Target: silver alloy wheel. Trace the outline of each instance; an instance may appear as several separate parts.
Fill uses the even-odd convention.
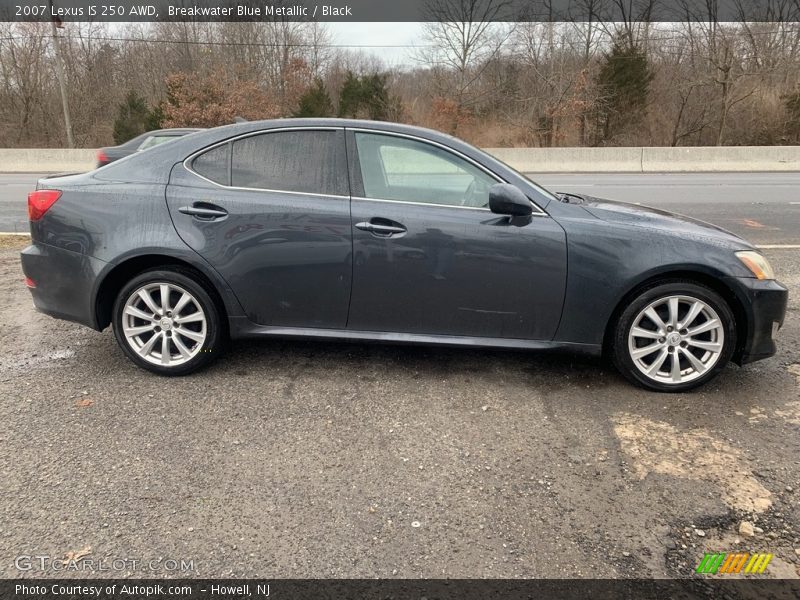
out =
[[[160,366],[171,367],[183,364],[195,357],[202,350],[207,334],[207,325],[206,316],[199,302],[190,292],[172,283],[157,282],[146,284],[132,293],[126,301],[123,309],[122,320],[123,333],[128,344],[140,357],[149,362]]]
[[[718,362],[724,346],[724,326],[717,312],[705,302],[697,298],[684,295],[669,295],[651,303],[638,313],[628,334],[628,348],[630,356],[639,371],[652,380],[660,383],[676,385],[689,382],[702,376]]]

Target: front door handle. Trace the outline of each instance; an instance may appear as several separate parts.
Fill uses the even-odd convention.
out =
[[[222,218],[227,216],[228,212],[222,208],[212,204],[208,204],[200,205],[197,203],[190,206],[186,206],[178,208],[179,212],[196,217],[203,220],[213,220]]]
[[[372,222],[362,222],[355,224],[355,227],[361,230],[368,231],[378,236],[387,237],[398,234],[406,233],[407,229],[403,226],[399,224],[392,225]]]

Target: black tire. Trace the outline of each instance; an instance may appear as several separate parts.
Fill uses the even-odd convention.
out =
[[[142,272],[129,281],[120,291],[115,301],[112,322],[116,339],[125,354],[138,366],[154,373],[169,376],[179,376],[191,373],[207,365],[218,357],[224,350],[225,335],[219,309],[211,296],[213,292],[200,282],[197,274],[190,270],[176,266],[170,266]],[[184,318],[194,318],[201,311],[205,322],[179,323],[181,315],[170,313],[166,321],[147,320],[129,316],[125,311],[127,301],[137,302],[139,311],[161,315],[147,308],[147,304],[136,296],[139,290],[160,288],[161,284],[167,284],[167,307],[178,307],[185,291],[190,298],[183,307],[191,313]],[[134,344],[143,352],[151,336],[148,331],[130,340],[124,330],[125,322],[143,329],[152,324],[154,332],[152,336],[161,335],[152,345],[153,350],[163,342],[163,338],[168,336],[168,363],[175,355],[175,365],[151,363],[158,357],[147,353],[149,360],[134,348]],[[159,292],[156,306],[160,306],[162,296]],[[179,349],[178,344],[182,345],[187,354]],[[193,339],[185,337],[192,333]],[[131,324],[130,318],[137,319]],[[154,301],[154,297],[150,293],[150,299]]]
[[[619,315],[614,324],[611,333],[611,354],[614,365],[630,381],[642,387],[659,392],[684,392],[700,387],[718,375],[730,360],[736,346],[736,334],[735,319],[726,301],[717,293],[706,286],[687,280],[663,280],[640,291]],[[677,332],[684,341],[678,342],[672,328],[663,330],[650,318],[641,316],[646,309],[653,307],[666,327],[668,323],[670,297],[681,297],[679,304],[684,320],[688,315],[693,299],[705,304],[711,310],[698,314],[699,325],[713,325],[713,312],[719,320],[720,325],[707,334],[703,333],[689,336],[689,327]],[[664,381],[666,376],[661,369],[672,369],[675,360],[674,356],[678,357],[679,380],[685,370],[687,380],[674,383]],[[633,358],[632,350],[649,350],[649,342],[660,347],[651,354]],[[706,354],[707,350],[696,348],[695,343],[718,347],[722,338],[721,351]],[[647,336],[629,341],[632,328],[638,320],[639,326],[634,334],[647,330]],[[693,365],[689,352],[707,369],[703,372]],[[668,331],[665,336],[648,341],[647,337],[658,331]],[[657,372],[651,376],[643,371],[654,368]],[[660,367],[655,364],[659,359],[663,359]],[[694,325],[691,330],[702,328]],[[701,338],[708,335],[708,342]],[[650,365],[642,364],[651,359]],[[658,303],[667,302],[666,307]],[[708,357],[705,364],[702,357]]]

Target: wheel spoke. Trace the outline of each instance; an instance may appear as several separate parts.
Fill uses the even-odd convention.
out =
[[[153,299],[149,292],[145,288],[138,291],[138,296],[143,300],[145,304],[154,314],[158,314],[160,312],[160,308],[156,304]]]
[[[683,321],[678,324],[678,329],[683,329],[688,327],[697,317],[701,313],[703,306],[701,302],[695,301],[692,305],[689,311],[683,320]]]
[[[681,351],[688,360],[697,373],[704,373],[707,369],[706,365],[692,353],[682,348],[681,347]]]
[[[663,336],[657,331],[648,330],[640,327],[633,327],[630,334],[637,338],[658,339]]]
[[[144,357],[148,356],[152,350],[158,340],[164,336],[163,332],[158,332],[151,337],[142,347],[137,350],[140,355]]]
[[[656,325],[659,331],[665,331],[667,326],[652,306],[646,310],[644,314]]]
[[[167,366],[170,362],[171,355],[169,349],[169,336],[162,334],[161,355],[161,363]]]
[[[716,342],[702,341],[695,340],[690,338],[686,340],[687,344],[691,346],[695,347],[712,352],[716,353],[721,351],[722,345]]]
[[[716,319],[709,319],[709,320],[696,327],[687,331],[687,337],[691,338],[700,334],[720,327],[720,322]]]
[[[161,302],[162,308],[165,313],[171,310],[169,300],[169,295],[170,289],[167,284],[160,284],[160,290]]]
[[[181,328],[173,331],[177,334],[183,336],[196,342],[201,342],[206,338],[203,334],[186,329]]]
[[[179,335],[173,335],[172,340],[176,346],[182,357],[188,359],[191,355],[190,351],[182,341]]]
[[[679,303],[679,299],[676,297],[670,297],[668,301],[669,320],[668,325],[672,326],[673,328],[677,328],[678,323]]]
[[[149,322],[153,322],[153,318],[151,314],[146,313],[137,308],[133,306],[127,306],[125,309],[125,313],[132,316],[136,317]]]
[[[677,351],[672,354],[672,364],[671,371],[670,375],[673,382],[677,383],[682,381],[682,377],[681,372],[679,356]]]
[[[651,365],[649,366],[647,371],[650,376],[653,377],[657,374],[664,363],[669,353],[666,347],[663,347],[659,354]]]
[[[174,315],[179,315],[183,309],[192,299],[190,295],[184,292],[175,306],[172,310]]]
[[[191,314],[183,317],[178,317],[173,320],[180,324],[184,324],[194,322],[204,321],[206,316],[200,311]]]
[[[664,347],[664,343],[655,343],[642,348],[638,348],[632,351],[631,352],[631,357],[635,359],[640,359],[651,354],[656,351]]]
[[[132,327],[124,327],[124,333],[128,336],[135,337],[140,335],[144,333],[153,331],[155,326],[153,323],[145,325]]]

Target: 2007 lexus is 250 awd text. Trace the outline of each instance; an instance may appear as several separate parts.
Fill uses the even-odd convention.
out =
[[[730,361],[743,364],[771,356],[777,351],[773,338],[784,320],[788,294],[761,253],[745,240],[712,225],[654,209],[568,194],[554,195],[487,154],[453,137],[416,127],[354,120],[295,119],[241,123],[193,133],[87,173],[43,178],[28,198],[32,244],[22,252],[22,267],[38,310],[100,330],[112,325],[121,349],[138,365],[156,373],[180,375],[196,370],[219,355],[227,339],[258,336],[386,341],[530,349],[565,349],[609,356],[626,378],[655,391],[685,391],[709,381]]]

